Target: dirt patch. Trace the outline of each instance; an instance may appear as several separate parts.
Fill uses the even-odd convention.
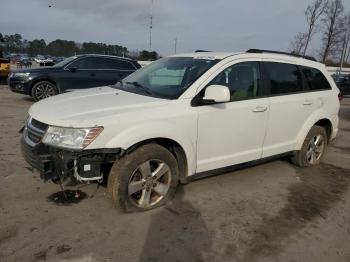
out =
[[[61,254],[69,251],[73,248],[71,246],[67,245],[61,245],[57,247],[56,250],[56,254]]]
[[[289,187],[289,191],[288,200],[286,206],[280,210],[276,216],[263,218],[262,224],[254,231],[253,238],[245,244],[249,247],[244,256],[243,261],[253,261],[262,256],[270,257],[280,252],[283,248],[283,241],[293,235],[305,226],[307,222],[319,217],[326,218],[327,212],[335,202],[341,200],[342,195],[348,188],[350,177],[350,170],[336,167],[329,165],[323,164],[319,166],[307,168],[297,168],[297,172],[301,181]]]
[[[46,261],[47,257],[47,254],[49,250],[47,249],[40,251],[36,253],[33,255],[34,261]]]
[[[84,192],[80,190],[63,190],[65,191],[60,191],[52,194],[49,196],[48,197],[48,201],[51,202],[52,202],[58,205],[66,205],[77,204],[89,196]]]
[[[350,147],[345,147],[332,145],[332,147],[345,151],[349,153],[350,153]]]
[[[17,235],[18,231],[18,228],[14,226],[10,226],[3,229],[0,229],[0,245],[6,242],[12,238],[13,238]]]

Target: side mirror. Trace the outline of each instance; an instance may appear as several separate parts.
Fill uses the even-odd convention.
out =
[[[223,85],[211,85],[206,88],[204,97],[202,99],[202,103],[207,104],[220,103],[229,102],[231,97],[230,96],[230,91],[228,87]]]
[[[67,68],[70,70],[68,71],[75,72],[76,72],[78,68],[74,66]]]

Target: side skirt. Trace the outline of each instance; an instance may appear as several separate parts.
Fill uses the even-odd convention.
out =
[[[225,167],[207,171],[197,173],[187,178],[189,183],[190,182],[196,180],[202,179],[208,177],[220,175],[226,173],[230,171],[234,171],[249,167],[255,166],[260,164],[265,163],[285,157],[289,157],[294,155],[296,151],[290,151],[288,152],[268,157],[243,163]]]

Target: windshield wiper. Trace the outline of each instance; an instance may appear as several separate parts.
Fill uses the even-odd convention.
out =
[[[147,87],[143,86],[139,83],[135,81],[136,82],[126,82],[126,84],[130,84],[139,89],[140,89],[149,95],[154,95],[154,93]]]

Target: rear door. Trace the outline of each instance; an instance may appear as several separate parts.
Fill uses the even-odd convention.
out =
[[[313,111],[323,108],[326,112],[334,112],[334,101],[339,99],[334,93],[332,89],[330,84],[324,74],[318,69],[304,66],[299,66],[302,72],[305,80],[306,89],[309,93],[309,100],[312,104]]]
[[[303,125],[313,111],[313,104],[312,95],[304,90],[302,74],[297,65],[284,62],[282,61],[274,60],[262,62],[263,66],[264,77],[267,83],[266,87],[264,91],[264,96],[269,96],[270,106],[270,112],[267,126],[266,137],[264,141],[263,152],[263,157],[266,157],[283,153],[294,150],[297,140],[297,136]]]

